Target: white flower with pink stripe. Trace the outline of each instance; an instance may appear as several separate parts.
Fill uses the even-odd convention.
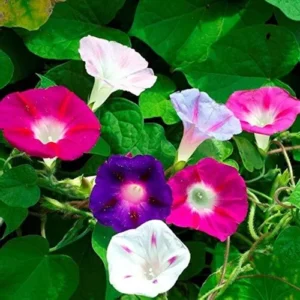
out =
[[[79,52],[83,61],[85,61],[87,73],[95,78],[95,83],[89,100],[89,104],[93,111],[96,111],[106,100],[112,93],[118,90],[122,90],[127,91],[135,95],[140,95],[144,90],[153,86],[157,78],[154,74],[152,69],[148,68],[148,62],[137,52],[133,49],[116,42],[98,38],[92,36],[88,36],[80,39],[80,45]]]
[[[166,292],[172,288],[183,271],[188,265],[190,260],[190,254],[187,248],[175,235],[164,222],[157,220],[151,220],[134,229],[125,231],[114,236],[110,242],[107,252],[107,256],[110,282],[120,293],[129,294],[141,295],[149,297],[155,297],[159,294]]]
[[[188,89],[181,92],[172,93],[170,97],[174,107],[184,126],[184,132],[178,151],[178,161],[187,161],[197,148],[204,140],[213,138],[217,140],[223,141],[231,139],[233,135],[238,134],[242,131],[240,122],[228,108],[224,105],[219,104],[209,97],[208,93],[201,92],[197,89]]]

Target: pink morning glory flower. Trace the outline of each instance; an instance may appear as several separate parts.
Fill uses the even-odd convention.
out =
[[[96,143],[100,134],[100,123],[88,106],[79,98],[73,93],[66,88],[61,86],[57,86],[46,89],[33,89],[22,92],[15,92],[5,97],[0,103],[0,129],[3,129],[4,137],[18,150],[23,151],[29,155],[44,158],[53,158],[57,157],[63,160],[73,160],[81,156],[84,152],[88,152]]]
[[[85,61],[87,73],[95,78],[94,86],[89,100],[89,104],[92,108],[94,112],[101,106],[112,93],[118,90],[122,90],[127,91],[135,95],[140,95],[144,90],[153,86],[157,78],[154,74],[152,69],[148,68],[148,62],[138,53],[133,49],[116,42],[98,38],[92,36],[88,36],[81,39],[80,44],[79,52],[83,61]]]
[[[117,155],[113,155],[99,168],[96,179],[96,183],[90,197],[90,209],[97,220],[102,224],[107,226],[111,226],[118,232],[134,228],[150,220],[154,219],[165,220],[171,211],[172,197],[171,190],[166,181],[162,164],[152,156],[148,155],[139,155],[132,157]]]
[[[206,233],[223,241],[237,230],[238,225],[246,218],[248,207],[246,185],[243,179],[235,168],[221,163],[211,158],[205,158],[195,165],[187,167],[177,173],[168,182],[172,190],[173,198],[172,210],[170,215],[167,219],[167,223],[173,224],[180,227],[192,228]]]
[[[276,87],[265,87],[253,90],[237,91],[231,95],[226,105],[241,122],[242,129],[248,132],[255,133],[255,136],[258,147],[263,150],[267,150],[269,145],[269,139],[270,135],[286,130],[293,124],[300,111],[300,102],[283,89]]]
[[[132,294],[150,297],[156,297],[158,294],[166,292],[171,289],[184,269],[188,266],[190,259],[190,254],[187,248],[176,236],[169,228],[166,224],[158,220],[153,220],[145,223],[138,228],[129,230],[114,236],[111,240],[107,250],[107,257],[110,283],[120,292],[126,294]]]
[[[239,121],[225,105],[218,104],[208,96],[209,95],[196,89],[189,89],[181,92],[172,93],[170,97],[174,107],[184,126],[184,132],[178,151],[178,161],[187,161],[197,148],[204,140],[212,138],[222,141],[231,139],[233,135],[241,133],[241,125]]]

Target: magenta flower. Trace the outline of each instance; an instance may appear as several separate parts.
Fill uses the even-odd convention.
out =
[[[157,78],[153,73],[152,69],[148,68],[148,62],[138,53],[133,49],[116,42],[98,38],[92,36],[88,36],[81,39],[80,44],[79,52],[83,61],[85,61],[87,73],[95,78],[94,86],[89,100],[89,104],[95,112],[112,93],[118,90],[122,90],[127,91],[137,96],[147,88],[149,88],[153,86]]]
[[[201,92],[197,89],[189,89],[181,92],[174,93],[170,96],[174,107],[182,121],[184,126],[184,132],[178,151],[178,161],[187,161],[197,148],[204,140],[212,138],[222,141],[231,139],[233,135],[241,133],[241,126],[239,121],[225,105],[218,104],[209,97],[207,93]]]
[[[96,184],[91,194],[90,201],[90,208],[96,219],[104,225],[111,226],[118,232],[137,227],[147,221],[155,219],[160,220],[165,220],[170,213],[171,209],[172,199],[171,189],[166,182],[162,165],[158,160],[148,155],[139,155],[131,158],[119,155],[113,155],[99,168],[96,180]]]
[[[210,158],[205,158],[196,165],[187,167],[170,179],[168,183],[172,189],[173,197],[173,201],[171,215],[167,218],[167,222],[181,227],[187,227],[202,231],[223,241],[237,230],[238,225],[246,218],[248,207],[246,185],[243,179],[235,168],[228,166]]]
[[[277,87],[264,87],[259,89],[253,90],[239,91],[232,94],[227,102],[227,106],[241,122],[243,130],[253,133],[254,132],[258,147],[264,150],[267,150],[269,145],[269,136],[287,129],[293,124],[300,111],[300,102],[296,99],[289,95],[289,93],[282,89]]]
[[[0,103],[0,129],[3,129],[4,137],[15,147],[19,150],[27,153],[28,155],[45,158],[53,158],[57,157],[63,160],[73,160],[81,156],[84,152],[88,152],[95,144],[100,134],[100,124],[97,118],[85,103],[73,93],[64,87],[55,86],[47,89],[34,89],[23,92],[15,92],[5,97]]]

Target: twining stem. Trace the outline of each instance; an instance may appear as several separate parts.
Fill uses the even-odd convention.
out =
[[[282,187],[278,188],[275,192],[274,197],[275,202],[279,205],[287,209],[292,209],[296,207],[292,205],[287,205],[283,203],[279,200],[279,195],[280,195],[282,191],[291,190],[291,188],[289,187]]]
[[[290,146],[284,147],[285,151],[287,151],[300,150],[300,145],[295,145],[297,146]],[[275,154],[283,152],[283,151],[281,148],[279,149],[272,150],[267,153],[269,155]]]
[[[252,183],[257,181],[264,177],[265,173],[265,165],[263,165],[263,168],[261,174],[257,177],[246,181],[246,183]]]
[[[296,186],[294,178],[293,168],[292,167],[291,162],[288,155],[286,150],[284,146],[278,141],[271,141],[280,147],[281,149],[287,164],[290,175],[290,179],[293,187],[295,187]]]
[[[254,221],[256,206],[255,204],[252,204],[250,208],[250,210],[248,218],[248,228],[251,236],[254,240],[258,240],[259,238],[259,237],[256,232],[254,228]]]
[[[220,280],[217,286],[218,286],[222,285],[226,274],[226,271],[229,257],[230,247],[230,236],[229,236],[226,241],[226,246],[224,254],[224,262],[220,278]],[[208,300],[214,300],[217,294],[217,292],[216,292],[212,294],[208,297]]]
[[[27,155],[26,154],[22,152],[23,153],[15,154],[11,154],[5,161],[3,167],[4,172],[9,164],[10,166],[10,161],[14,159],[19,157],[23,157]],[[12,153],[14,152],[13,150]]]
[[[272,198],[268,196],[263,193],[260,192],[256,190],[251,188],[247,188],[248,194],[253,193],[251,194],[256,194],[267,200],[268,200],[269,203],[272,203],[273,201],[273,199]]]
[[[290,213],[286,213],[288,214],[284,215],[277,225],[274,229],[266,239],[267,240],[269,240],[273,238],[280,230],[280,229],[285,227],[292,219],[292,217]]]
[[[42,206],[51,210],[59,211],[68,214],[72,214],[81,216],[85,218],[93,218],[93,215],[90,213],[86,211],[81,210],[74,207],[67,203],[63,203],[51,198],[47,197],[43,197],[41,204]]]
[[[200,296],[199,295],[198,300],[207,300],[207,296],[208,297],[212,294],[218,291],[223,288],[223,286],[226,284],[221,284],[223,285],[218,285],[214,288],[202,296]]]

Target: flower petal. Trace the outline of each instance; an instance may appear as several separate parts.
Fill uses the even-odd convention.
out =
[[[190,254],[186,247],[163,222],[157,220],[153,220],[145,223],[136,229],[128,230],[113,237],[108,247],[107,253],[107,257],[109,269],[109,276],[111,284],[119,291],[123,293],[142,295],[150,297],[154,297],[161,293],[168,291],[175,283],[181,273],[187,266],[190,260]],[[148,270],[153,273],[153,277],[147,274]]]
[[[229,99],[226,105],[228,108],[232,110],[235,115],[241,122],[243,130],[250,132],[257,133],[265,135],[269,135],[286,130],[293,124],[297,116],[300,112],[300,101],[292,97],[283,89],[276,87],[263,87],[262,89],[239,91],[232,94]]]

